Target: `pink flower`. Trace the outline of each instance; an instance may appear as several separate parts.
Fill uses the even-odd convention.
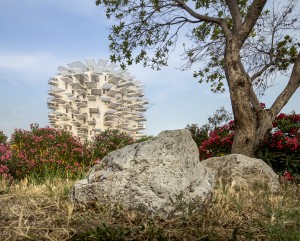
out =
[[[260,103],[261,108],[265,109],[266,107],[265,103]]]
[[[278,115],[276,119],[280,120],[286,117],[287,116],[283,113],[282,113]]]
[[[283,177],[285,181],[292,181],[294,178],[291,173],[286,171],[283,176]]]

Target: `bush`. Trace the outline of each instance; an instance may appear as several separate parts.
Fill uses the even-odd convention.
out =
[[[10,147],[9,145],[5,143],[1,143],[0,146],[0,179],[11,179],[12,177],[10,174],[9,169],[7,165],[7,164],[11,159],[12,154],[11,153]]]
[[[87,145],[81,143],[79,139],[73,136],[69,132],[62,130],[57,130],[49,127],[41,128],[36,124],[30,126],[32,127],[30,131],[18,129],[15,130],[11,138],[11,143],[12,155],[11,160],[7,163],[10,171],[14,178],[20,179],[26,176],[33,176],[40,178],[55,176],[59,175],[60,177],[74,178],[81,174],[90,163],[91,155],[90,151]]]
[[[199,128],[197,124],[192,124],[190,125],[186,125],[188,126],[184,129],[188,129],[190,132],[194,141],[196,142],[197,146],[200,146],[202,142],[208,139],[209,135],[208,136],[209,131],[208,127],[205,125]]]
[[[234,123],[235,122],[231,121],[229,123],[217,128],[209,133],[209,135],[208,139],[202,142],[199,148],[200,161],[214,156],[220,156],[228,154],[232,153],[231,152],[231,147],[233,142],[234,134]]]
[[[259,158],[267,162],[276,172],[281,173],[287,172],[296,174],[300,174],[300,114],[293,113],[289,115],[283,114],[278,115],[273,123],[273,130],[268,135],[261,146],[257,150],[255,154]],[[234,135],[234,122],[230,121],[229,123],[217,128],[210,132],[209,136],[206,140],[202,142],[199,148],[200,160],[215,156],[221,156],[226,154],[230,154]]]
[[[7,140],[7,136],[1,131],[0,132],[0,144],[5,144]]]
[[[102,159],[109,153],[114,150],[119,149],[127,145],[129,145],[135,143],[134,139],[129,135],[119,130],[115,129],[108,129],[95,136],[95,138],[92,144],[93,159],[97,159],[98,161]]]
[[[286,171],[292,173],[296,174],[296,173],[300,174],[300,114],[293,113],[288,115],[281,113],[277,117],[273,123],[273,130],[264,141],[263,145],[258,149],[256,153],[257,157],[262,159],[266,161],[275,171],[280,172]]]

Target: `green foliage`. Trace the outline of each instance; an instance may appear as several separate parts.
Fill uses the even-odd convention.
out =
[[[213,131],[219,128],[224,124],[233,118],[231,113],[227,111],[224,107],[220,107],[213,115],[208,117],[208,123],[203,125],[200,127],[196,124],[187,125],[186,129],[188,129],[191,133],[192,137],[198,146],[200,146],[202,142],[203,142],[209,138],[209,132]]]
[[[79,139],[73,136],[69,132],[62,130],[57,130],[49,127],[43,128],[39,128],[38,124],[33,124],[30,131],[18,129],[15,130],[11,138],[11,149],[12,155],[11,159],[7,162],[10,172],[14,178],[21,179],[27,176],[32,176],[38,179],[43,179],[49,177],[53,177],[57,176],[71,178],[75,178],[83,172],[86,171],[85,168],[91,164],[91,154],[87,145],[81,143]]]
[[[300,174],[300,114],[293,113],[288,115],[281,113],[276,119],[273,123],[274,129],[265,140],[261,147],[258,149],[257,154],[258,157],[264,160],[277,172],[281,172],[287,171],[296,174]]]
[[[133,138],[129,135],[124,132],[121,131],[116,129],[108,129],[95,136],[95,138],[92,144],[93,158],[94,159],[100,159],[100,160],[106,156],[106,155],[112,151],[119,149],[127,145],[133,144],[134,142]]]
[[[116,241],[125,240],[126,236],[130,236],[131,232],[132,231],[128,228],[119,227],[113,226],[109,226],[104,223],[105,224],[100,225],[94,229],[88,231],[84,233],[75,235],[75,236],[68,240],[76,241],[74,240],[83,241],[90,241],[94,240],[109,241]]]
[[[186,62],[181,69],[189,69],[194,64],[200,62],[204,63],[200,69],[194,72],[194,77],[198,79],[200,83],[209,83],[213,92],[223,92],[225,88],[224,82],[226,78],[224,71],[225,67],[224,59],[226,42],[229,37],[246,30],[240,28],[235,21],[230,9],[230,5],[235,5],[231,2],[222,0],[211,0],[175,1],[141,0],[137,1],[133,0],[122,1],[118,0],[97,0],[95,4],[104,6],[108,20],[114,18],[114,23],[111,27],[109,37],[112,62],[120,62],[123,68],[136,62],[157,69],[167,65],[169,54],[176,46],[177,41],[180,35],[185,36],[192,41],[185,41],[184,54]],[[299,51],[299,43],[294,35],[287,35],[287,30],[291,32],[299,30],[297,23],[297,17],[292,15],[297,4],[297,0],[275,2],[276,8],[264,9],[259,15],[255,25],[250,30],[245,42],[239,48],[242,63],[247,70],[250,77],[257,74],[261,77],[260,82],[253,82],[263,92],[267,82],[273,78],[276,73],[285,73],[294,62]],[[254,1],[244,0],[237,0],[237,6],[242,23],[257,16],[248,16]],[[230,33],[225,36],[226,30]]]
[[[200,146],[202,142],[208,139],[208,128],[206,126],[198,127],[198,125],[196,124],[190,124],[192,125],[187,125],[186,130],[187,128],[190,132],[194,141],[196,142],[197,146]]]
[[[1,131],[0,132],[0,144],[5,144],[7,140],[7,136]]]
[[[96,163],[100,162],[102,158],[112,151],[134,143],[142,142],[154,138],[151,136],[145,136],[135,140],[129,135],[119,130],[106,130],[95,137],[95,140],[90,142],[83,142],[78,138],[72,135],[71,133],[64,130],[59,130],[47,127],[41,129],[38,124],[31,124],[31,131],[16,129],[12,135],[10,143],[0,143],[0,178],[11,179],[21,179],[29,177],[35,180],[42,181],[48,178],[77,178],[84,174],[88,169]]]
[[[135,143],[138,143],[146,141],[151,139],[154,138],[152,135],[146,136],[148,135],[141,137],[135,140]]]

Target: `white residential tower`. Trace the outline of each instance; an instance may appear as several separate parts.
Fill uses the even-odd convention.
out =
[[[86,59],[86,65],[80,61],[69,63],[68,67],[58,66],[58,74],[54,77],[50,78],[48,82],[50,86],[48,102],[48,108],[53,111],[48,114],[50,125],[53,127],[67,130],[84,140],[92,140],[95,135],[101,131],[108,129],[119,129],[128,133],[135,137],[143,136],[141,131],[145,129],[145,125],[143,124],[146,120],[144,114],[148,100],[143,98],[144,94],[141,84],[131,75],[125,70],[117,69],[118,65],[102,59],[96,64],[94,59]]]

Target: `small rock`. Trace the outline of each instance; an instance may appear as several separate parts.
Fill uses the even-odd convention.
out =
[[[215,157],[207,159],[201,162],[205,167],[210,169],[215,177],[215,182],[221,180],[223,184],[227,185],[230,184],[234,185],[236,188],[247,189],[253,189],[258,185],[262,185],[268,187],[271,192],[275,193],[279,191],[280,186],[279,179],[278,175],[274,172],[270,166],[266,164],[263,160],[252,158],[244,155],[238,154],[232,154],[219,157]]]

